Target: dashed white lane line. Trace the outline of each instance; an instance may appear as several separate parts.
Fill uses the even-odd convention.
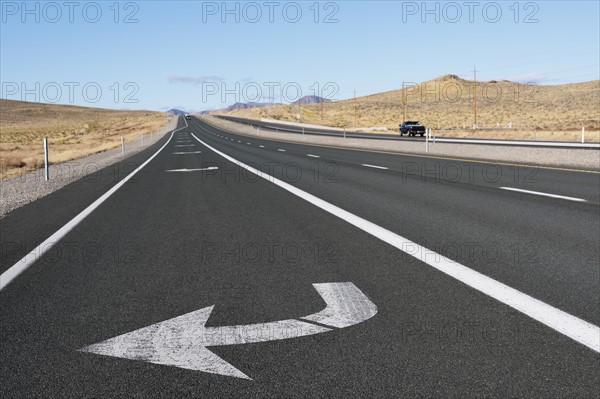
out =
[[[191,152],[174,152],[171,154],[177,155],[194,154],[199,154],[202,152],[200,151],[195,151]]]
[[[261,148],[265,148],[265,146],[261,145],[258,146]]]
[[[320,156],[311,154],[307,154],[308,157],[316,158],[320,158]]]
[[[443,273],[503,303],[541,323],[597,352],[600,352],[600,327],[576,317],[463,265],[399,235],[300,189],[269,174],[245,164],[211,146],[193,135],[196,140],[209,149],[235,164],[295,195],[366,232]]]
[[[116,184],[109,190],[86,208],[57,231],[30,252],[23,258],[0,275],[0,291],[4,288],[15,278],[45,254],[50,249],[74,228],[113,194],[159,154],[163,149],[169,145],[176,132],[189,127],[184,119],[186,126],[173,131],[165,144],[143,163],[123,179]]]
[[[367,164],[362,164],[362,166],[373,168],[385,170],[389,169],[386,167],[379,166],[375,165]]]
[[[508,187],[500,187],[500,189],[511,191],[519,192],[529,194],[548,197],[567,200],[571,201],[580,202],[587,202],[587,200],[579,198],[564,196],[555,194],[540,192],[533,191],[520,189]]]
[[[247,145],[251,145],[251,143],[247,143]]]
[[[175,147],[195,147],[195,145],[193,144],[189,144],[191,145],[175,145]]]
[[[180,169],[166,170],[166,172],[186,172],[205,171],[216,170],[219,168],[217,167],[206,167],[208,168],[189,169]]]
[[[276,151],[285,152],[287,151],[283,149],[279,149]]]

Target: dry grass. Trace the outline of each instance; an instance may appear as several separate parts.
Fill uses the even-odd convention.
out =
[[[403,98],[406,98],[406,120],[418,120],[429,128],[445,131],[439,133],[449,137],[466,137],[561,140],[574,141],[581,139],[581,126],[586,126],[586,141],[600,141],[600,80],[582,83],[551,86],[525,85],[507,81],[477,82],[477,120],[479,127],[488,128],[504,127],[512,121],[513,130],[471,130],[473,123],[473,82],[461,79],[451,74],[436,79],[406,88],[353,99],[324,104],[321,112],[321,105],[295,106],[286,105],[233,111],[227,114],[253,118],[269,118],[288,121],[297,121],[297,114],[306,123],[347,128],[381,126],[396,130],[403,119]]]
[[[7,100],[0,100],[0,178],[4,179],[34,170],[43,165],[43,138],[48,136],[50,149],[50,163],[56,163],[76,159],[120,146],[120,136],[124,136],[127,143],[139,139],[141,133],[147,134],[157,130],[166,123],[164,113],[145,111],[123,111],[60,105],[35,103]]]

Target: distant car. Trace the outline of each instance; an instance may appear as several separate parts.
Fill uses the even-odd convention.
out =
[[[418,121],[406,121],[400,125],[400,135],[402,136],[405,134],[415,137],[417,133],[418,134],[423,137],[426,132],[426,130],[425,126],[421,125],[420,125]]]
[[[186,120],[191,120],[192,117],[190,116],[192,115],[186,114],[185,117]]]

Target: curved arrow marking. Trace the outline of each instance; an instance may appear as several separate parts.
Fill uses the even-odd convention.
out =
[[[251,378],[206,348],[208,347],[263,342],[307,336],[330,331],[334,328],[348,327],[373,317],[377,312],[377,308],[352,282],[312,284],[327,304],[322,311],[300,318],[303,320],[291,319],[272,322],[244,325],[213,327],[205,326],[212,312],[214,305],[136,330],[101,342],[84,347],[80,351],[115,357],[142,361],[210,373],[246,379]]]

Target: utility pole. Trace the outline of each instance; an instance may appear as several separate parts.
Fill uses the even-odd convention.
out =
[[[406,122],[406,85],[403,81],[402,84],[402,123]]]
[[[357,127],[357,113],[356,96],[356,90],[354,90],[354,127]]]
[[[323,99],[323,91],[321,88],[321,95],[319,99],[320,105],[321,116],[321,120],[323,120],[323,106],[324,108]]]
[[[473,122],[474,128],[477,126],[477,98],[476,89],[477,85],[476,74],[476,67],[474,64],[474,71],[473,69],[474,77],[474,87],[473,91],[474,105],[474,124]]]

